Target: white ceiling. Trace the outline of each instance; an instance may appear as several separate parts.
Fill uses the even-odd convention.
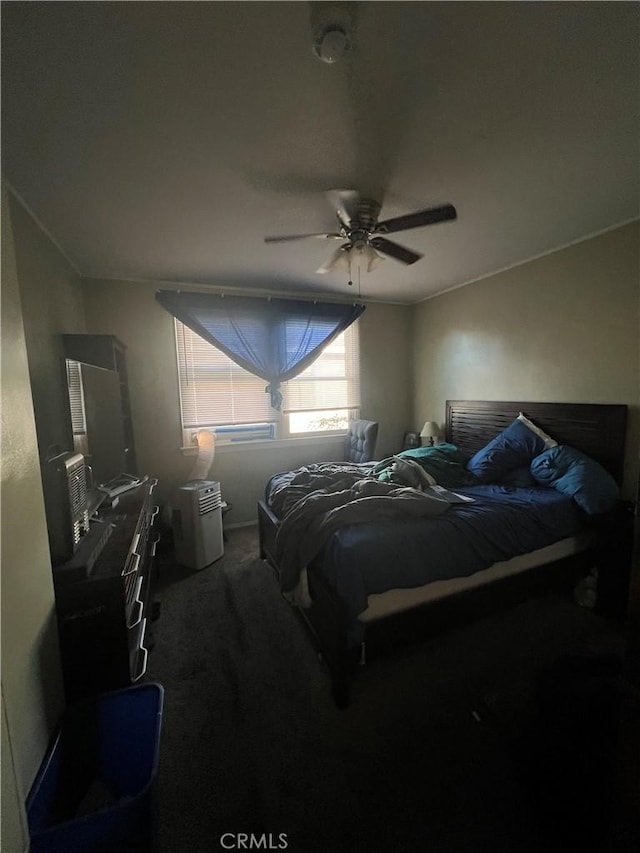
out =
[[[392,236],[425,257],[410,267],[390,259],[359,281],[362,297],[410,303],[521,262],[639,216],[639,5],[635,3],[507,3],[365,2],[348,4],[354,15],[353,50],[339,64],[323,64],[313,55],[310,20],[319,5],[304,2],[2,3],[3,75],[3,170],[10,184],[83,275],[213,284],[341,295],[352,293],[342,272],[319,277],[314,272],[336,246],[319,240],[266,245],[265,235],[334,230],[335,220],[323,192],[335,188],[356,189],[382,200],[382,219],[451,201],[459,219]]]

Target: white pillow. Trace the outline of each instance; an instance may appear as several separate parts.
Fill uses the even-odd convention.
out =
[[[520,421],[538,436],[545,443],[545,449],[548,449],[552,447],[558,446],[558,442],[553,439],[539,427],[530,420],[521,412],[520,412],[517,419]]]

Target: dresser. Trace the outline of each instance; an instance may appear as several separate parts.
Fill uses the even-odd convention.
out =
[[[54,583],[62,665],[66,696],[69,701],[128,686],[143,679],[147,665],[149,630],[153,607],[152,592],[154,583],[156,546],[159,539],[155,524],[159,507],[153,502],[157,479],[146,477],[139,486],[121,494],[106,506],[102,505],[91,521],[90,528],[70,561],[54,569]]]

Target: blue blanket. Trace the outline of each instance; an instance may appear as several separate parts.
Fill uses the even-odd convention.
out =
[[[310,567],[310,571],[320,571],[347,604],[353,620],[367,607],[367,595],[392,589],[417,587],[433,581],[469,576],[498,562],[541,548],[584,529],[585,517],[572,499],[547,488],[513,488],[494,485],[479,485],[456,490],[473,498],[475,502],[452,505],[446,513],[435,518],[421,519],[408,518],[346,526],[335,532],[321,555]]]

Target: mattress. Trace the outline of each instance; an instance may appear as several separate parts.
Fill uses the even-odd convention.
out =
[[[470,576],[432,582],[416,588],[402,589],[392,589],[382,593],[370,594],[367,599],[367,607],[358,617],[359,621],[366,623],[430,602],[463,592],[500,579],[519,574],[528,570],[587,550],[594,543],[594,532],[586,531],[575,536],[565,538],[540,549],[499,562]]]
[[[399,594],[396,590],[414,590],[427,586],[467,579],[473,584],[476,575],[515,558],[538,559],[529,556],[572,537],[580,537],[587,529],[584,516],[573,501],[552,489],[509,489],[487,484],[458,491],[474,498],[473,503],[451,506],[448,512],[435,518],[383,521],[344,526],[333,534],[320,554],[308,567],[312,575],[318,573],[347,605],[349,618],[355,620],[372,605],[374,595],[392,593],[390,600]]]

